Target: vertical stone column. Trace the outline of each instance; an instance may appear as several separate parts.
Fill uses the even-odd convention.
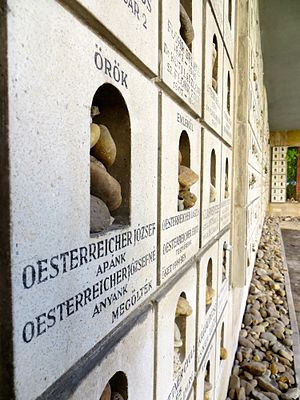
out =
[[[300,147],[298,147],[298,156],[297,160],[296,181],[296,200],[299,201],[300,201]]]

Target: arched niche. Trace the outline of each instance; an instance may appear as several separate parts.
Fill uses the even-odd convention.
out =
[[[111,216],[114,220],[110,229],[118,228],[130,224],[131,194],[131,128],[129,112],[125,101],[120,91],[111,84],[105,83],[98,88],[93,96],[92,103],[91,114],[93,123],[99,125],[106,127],[115,145],[116,153],[115,159],[112,165],[107,166],[95,150],[98,144],[91,148],[90,153],[105,165],[108,174],[120,184],[122,200],[120,206],[110,212]],[[104,136],[100,134],[100,140]]]
[[[214,149],[212,149],[210,159],[210,202],[212,202],[216,201],[216,158],[216,154]]]
[[[229,181],[229,162],[228,157],[226,157],[225,164],[225,175],[224,180],[225,178],[224,187],[224,197],[225,199],[229,198],[230,194]]]
[[[219,52],[218,45],[217,37],[214,33],[213,37],[212,48],[212,86],[216,93],[218,93],[218,50]]]
[[[205,371],[204,382],[204,388],[203,399],[205,400],[209,400],[210,398],[210,393],[212,389],[211,378],[211,365],[210,360],[209,360],[206,365]]]
[[[226,102],[228,114],[232,113],[231,112],[231,84],[230,73],[228,70],[227,79],[227,97]]]
[[[181,154],[182,158],[181,164],[186,166],[190,168],[190,141],[187,133],[184,129],[181,133],[179,141],[179,150]]]
[[[207,265],[206,278],[206,312],[208,311],[212,303],[213,298],[215,294],[215,292],[213,286],[213,263],[212,258],[210,258]]]
[[[113,400],[117,398],[119,400],[128,400],[128,381],[127,377],[124,372],[120,371],[117,371],[111,378],[103,390],[103,391],[99,399],[100,400]],[[119,396],[116,395],[118,394]]]
[[[223,249],[222,266],[222,282],[224,282],[227,276],[227,245],[226,240],[223,244]]]
[[[220,361],[226,360],[227,358],[227,351],[225,345],[225,324],[223,321],[221,328],[220,345]]]
[[[185,359],[186,355],[186,331],[187,327],[186,324],[186,320],[188,315],[177,315],[177,311],[179,302],[180,302],[180,298],[187,300],[185,292],[182,292],[179,297],[177,302],[175,315],[174,320],[174,376],[176,376],[181,369],[181,365]]]
[[[231,29],[232,25],[232,0],[228,0],[228,21]]]
[[[192,43],[194,36],[194,32],[192,23],[193,21],[192,9],[193,7],[193,0],[180,0],[179,6],[180,22],[180,30],[179,32],[181,37],[186,44],[188,48],[192,51]]]

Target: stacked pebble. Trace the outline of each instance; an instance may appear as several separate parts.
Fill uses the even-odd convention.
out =
[[[285,289],[284,266],[281,254],[281,245],[279,225],[281,219],[273,217],[268,217],[264,225],[261,240],[258,251],[242,326],[239,337],[239,342],[228,390],[228,399],[235,399],[242,400],[247,399],[270,400],[286,399],[299,399],[300,391],[295,382],[295,373],[293,367],[293,348],[292,331],[288,311],[288,306]]]

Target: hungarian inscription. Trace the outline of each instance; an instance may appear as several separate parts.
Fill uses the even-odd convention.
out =
[[[194,108],[198,108],[200,103],[200,97],[201,93],[200,84],[200,70],[198,65],[194,62],[192,54],[175,28],[170,20],[168,20],[166,26],[166,38],[163,43],[163,63],[164,79],[174,92],[178,94],[181,98]]]
[[[219,213],[220,205],[216,204],[204,210],[203,211],[202,235],[202,240],[205,241],[209,240],[213,235],[219,231]]]
[[[165,219],[162,222],[162,244],[161,253],[162,257],[161,276],[162,281],[166,279],[185,263],[192,255],[192,247],[198,248],[199,220],[199,216],[200,212],[199,208],[194,208],[187,211]],[[192,225],[190,224],[185,228],[181,226],[183,224],[192,220]],[[172,230],[172,234],[167,234],[170,229]]]
[[[216,329],[217,305],[216,301],[214,300],[209,309],[203,326],[200,329],[200,335],[198,339],[197,364],[199,365],[201,362],[207,348]]]
[[[220,128],[221,124],[221,109],[220,104],[217,93],[214,90],[210,84],[208,84],[206,90],[206,105],[205,107],[207,115],[210,119],[211,124],[214,129],[217,130]]]
[[[148,24],[149,18],[152,12],[152,0],[120,0],[127,9],[130,15],[132,15],[138,21],[139,21],[144,29],[148,29]]]
[[[99,318],[104,310],[110,310],[110,325],[115,324],[148,296],[155,287],[155,283],[151,278],[139,280],[137,276],[147,269],[155,268],[156,258],[155,240],[153,240],[153,248],[145,254],[136,258],[129,254],[128,250],[136,247],[142,242],[151,238],[155,239],[156,229],[156,224],[152,223],[143,226],[139,226],[131,230],[76,248],[24,265],[20,274],[20,278],[24,292],[30,296],[30,291],[36,286],[44,285],[47,292],[47,285],[50,281],[61,279],[68,275],[76,274],[79,270],[88,269],[91,265],[94,272],[93,281],[82,285],[82,289],[71,292],[64,300],[50,305],[37,315],[28,315],[22,329],[22,339],[24,343],[29,343],[48,333],[56,325],[63,323],[70,318],[75,318],[79,311],[84,310],[90,319]]]

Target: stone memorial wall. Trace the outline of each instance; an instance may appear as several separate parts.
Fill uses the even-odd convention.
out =
[[[236,0],[60,0],[20,1],[6,0],[1,9],[1,35],[4,45],[1,62],[2,130],[0,158],[2,167],[0,204],[6,215],[1,236],[2,258],[6,266],[2,272],[0,327],[4,361],[0,368],[0,397],[21,400],[45,399],[128,400],[180,400],[225,399],[242,316],[270,192],[270,171],[272,166],[272,197],[281,182],[274,171],[276,159],[270,165],[270,155],[266,92],[264,87],[257,1]]]

